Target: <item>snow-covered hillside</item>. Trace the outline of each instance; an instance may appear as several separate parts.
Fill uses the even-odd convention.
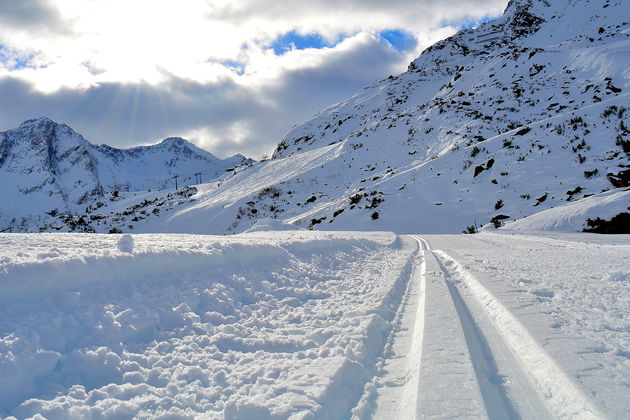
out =
[[[214,181],[181,190],[156,191],[175,171],[146,175],[155,165],[121,157],[147,153],[145,149],[112,152],[104,146],[89,155],[71,148],[75,160],[85,160],[78,170],[104,154],[111,158],[83,176],[71,176],[66,198],[86,205],[51,217],[42,213],[57,206],[39,205],[40,222],[24,224],[12,231],[172,232],[228,234],[246,231],[260,219],[272,218],[315,230],[389,230],[397,232],[455,233],[481,226],[494,228],[551,209],[563,209],[544,214],[571,218],[570,229],[587,229],[587,219],[606,221],[619,214],[629,218],[627,194],[607,193],[630,187],[630,3],[619,0],[564,1],[512,0],[501,18],[461,32],[428,48],[403,74],[389,77],[358,92],[355,96],[331,107],[290,131],[280,142],[271,160],[237,168]],[[106,194],[86,203],[83,197],[99,194],[104,185],[119,185],[119,172],[127,173],[132,192],[113,197]],[[19,188],[47,197],[58,184],[49,174],[39,181]],[[180,156],[196,154],[168,139],[161,147],[176,148]],[[9,214],[19,214],[24,203],[13,200]],[[176,172],[197,172],[187,159]],[[552,220],[538,221],[537,228],[561,226]],[[6,185],[13,185],[13,174],[8,174]],[[572,205],[588,197],[585,205]],[[168,168],[165,158],[157,159]]]
[[[474,225],[494,226],[589,198],[590,217],[608,219],[629,206],[626,194],[615,194],[615,206],[592,205],[600,199],[610,201],[607,191],[630,186],[630,71],[630,3],[607,0],[579,1],[511,0],[502,18],[464,31],[427,49],[405,72],[367,87],[348,100],[331,107],[290,131],[278,146],[273,159],[233,171],[215,182],[197,186],[190,199],[172,207],[167,216],[149,201],[160,203],[167,197],[139,194],[123,204],[105,202],[91,228],[99,232],[115,229],[148,232],[234,233],[245,231],[261,218],[274,218],[312,229],[392,230],[398,232],[460,232]],[[572,221],[572,229],[587,228],[586,219]],[[579,207],[567,206],[565,213]]]
[[[234,236],[174,235],[0,234],[0,417],[64,419],[69,418],[192,418],[249,419],[322,418],[395,419],[434,416],[450,418],[626,418],[630,417],[630,289],[630,237],[583,234],[535,236],[482,233],[478,235],[397,236],[389,233],[315,232],[306,231],[268,232],[260,224],[256,232]]]
[[[129,149],[116,149],[106,145],[94,146],[65,124],[57,124],[46,117],[24,122],[19,128],[0,133],[0,193],[4,199],[0,207],[0,231],[32,231],[58,215],[82,214],[91,206],[98,206],[98,202],[107,196],[116,199],[120,198],[120,193],[164,189],[174,183],[173,176],[178,175],[179,186],[195,184],[215,178],[237,165],[252,162],[239,155],[222,160],[180,138],[169,138],[156,145]]]

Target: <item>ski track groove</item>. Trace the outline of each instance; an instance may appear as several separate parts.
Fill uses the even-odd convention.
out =
[[[458,289],[449,278],[449,273],[441,261],[437,259],[438,264],[445,275],[445,281],[454,304],[465,335],[466,341],[482,396],[484,401],[488,416],[492,418],[502,419],[507,418],[513,419],[519,417],[505,387],[506,380],[500,372],[491,349],[484,335],[466,304]]]
[[[395,389],[402,388],[401,397],[389,399],[388,403],[393,405],[387,408],[395,410],[396,414],[390,418],[403,419],[410,419],[415,418],[418,390],[418,369],[414,369],[420,362],[420,352],[423,336],[422,331],[424,311],[423,299],[424,285],[421,281],[424,275],[424,265],[422,249],[419,243],[416,251],[410,258],[408,263],[410,267],[405,290],[392,322],[392,326],[382,354],[376,364],[375,375],[366,385],[364,393],[360,400],[351,413],[353,419],[369,417],[379,418],[373,414],[378,407],[375,407],[379,389],[386,388]],[[392,380],[383,380],[389,363],[397,359],[396,349],[394,348],[397,335],[404,333],[409,330],[411,334],[411,342],[403,358],[407,359],[405,374]],[[418,304],[413,320],[408,320],[408,307],[413,307]],[[414,295],[418,295],[417,303],[414,300]]]
[[[432,254],[427,242],[417,236],[411,236],[422,246],[426,267],[425,280],[426,286],[426,301],[422,351],[422,357],[419,367],[420,380],[418,390],[419,395],[416,410],[416,416],[422,418],[451,418],[455,417],[478,418],[485,418],[489,416],[476,373],[471,353],[467,344],[463,326],[454,301],[448,289],[445,274]]]
[[[483,332],[475,318],[475,308],[468,307],[460,292],[469,292],[496,329],[504,343],[521,365],[536,393],[544,402],[554,418],[602,418],[603,416],[584,393],[533,338],[522,324],[471,274],[464,269],[457,261],[441,250],[431,250],[424,239],[417,238],[424,242],[427,251],[433,254],[444,273],[446,282],[462,323],[478,380],[486,375],[490,383],[480,383],[484,399],[489,417],[504,418],[519,417],[504,386],[505,381],[497,370],[492,349],[487,344]],[[503,405],[504,413],[495,411],[498,402]]]

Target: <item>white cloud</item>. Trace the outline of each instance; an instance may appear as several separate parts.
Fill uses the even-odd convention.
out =
[[[372,81],[400,71],[428,45],[452,33],[459,20],[499,14],[507,0],[402,0],[390,2],[371,0],[319,0],[306,2],[259,0],[27,0],[2,0],[0,7],[0,91],[11,91],[11,96],[0,95],[0,106],[8,111],[0,116],[0,128],[16,127],[24,119],[41,115],[59,119],[78,129],[91,141],[126,146],[156,141],[169,135],[188,135],[201,146],[222,155],[238,151],[258,156],[271,150],[287,129],[320,109],[346,97]],[[275,39],[292,31],[302,34],[317,33],[332,43],[345,36],[344,41],[327,48],[296,49],[278,56],[269,48]],[[388,29],[406,31],[417,39],[416,49],[398,51],[378,37],[379,32]]]

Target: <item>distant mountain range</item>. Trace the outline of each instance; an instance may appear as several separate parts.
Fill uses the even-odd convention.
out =
[[[174,176],[178,175],[179,186],[192,185],[215,178],[238,165],[253,162],[238,154],[223,161],[181,138],[167,138],[157,145],[118,149],[106,145],[94,146],[65,124],[59,124],[47,118],[39,118],[23,122],[19,128],[0,133],[0,189],[3,199],[0,205],[0,231],[30,231],[51,215],[83,213],[86,207],[106,197],[139,191],[162,190],[176,186]]]
[[[437,233],[471,231],[482,225],[488,228],[578,230],[589,227],[586,219],[606,220],[630,210],[630,17],[630,2],[611,0],[511,0],[501,18],[461,32],[430,47],[409,65],[407,72],[387,78],[361,90],[351,98],[325,110],[286,134],[270,160],[239,167],[214,181],[183,191],[121,193],[118,198],[107,196],[88,212],[53,216],[12,230],[73,230],[159,232],[240,233],[266,217],[312,229],[392,230],[398,232]],[[80,163],[46,167],[50,148],[41,146],[35,154],[39,159],[35,169],[23,172],[17,185],[24,194],[32,188],[44,198],[57,197],[62,190],[67,202],[88,203],[105,190],[128,185],[127,191],[155,188],[148,179],[167,181],[176,171],[183,172],[185,165],[159,176],[148,177],[141,166],[130,165],[123,168],[139,168],[135,176],[115,177],[124,158],[107,160],[108,164],[97,164],[101,156],[114,156],[103,151],[86,153],[74,146],[59,147],[58,155]],[[2,177],[15,175],[7,170],[4,135],[0,151]],[[66,184],[49,174],[68,173]],[[26,156],[18,147],[16,163]]]

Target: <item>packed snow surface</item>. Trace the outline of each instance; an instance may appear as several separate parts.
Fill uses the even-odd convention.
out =
[[[0,417],[158,418],[413,418],[422,416],[517,418],[630,417],[630,235],[604,236],[592,234],[504,234],[402,236],[386,233],[287,231],[277,232],[264,230],[241,235],[215,236],[173,234],[119,235],[77,234],[0,234]]]

